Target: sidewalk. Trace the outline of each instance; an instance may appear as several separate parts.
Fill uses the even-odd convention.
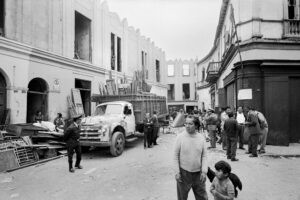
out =
[[[279,157],[300,157],[300,143],[292,143],[288,146],[279,146],[267,145],[265,149],[266,149],[266,153],[265,154],[261,154],[261,156]]]

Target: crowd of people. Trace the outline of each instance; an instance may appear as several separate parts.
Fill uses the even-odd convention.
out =
[[[267,139],[268,131],[268,124],[265,116],[254,108],[250,106],[245,107],[239,106],[235,112],[230,107],[226,107],[222,108],[222,111],[218,114],[212,109],[200,111],[195,110],[190,114],[200,119],[200,132],[203,132],[210,143],[209,149],[216,148],[217,143],[222,145],[222,149],[226,151],[228,158],[234,161],[239,161],[236,157],[236,152],[237,148],[244,150],[245,137],[248,138],[248,151],[245,152],[252,155],[249,157],[257,157],[258,153],[262,154],[266,152],[265,148]],[[258,151],[254,150],[260,146]]]

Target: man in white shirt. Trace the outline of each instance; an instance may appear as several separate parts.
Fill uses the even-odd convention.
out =
[[[243,144],[244,138],[244,132],[245,122],[246,118],[243,112],[243,110],[242,106],[239,106],[236,114],[236,119],[238,123],[238,129],[239,145],[239,149],[243,149],[244,150]]]

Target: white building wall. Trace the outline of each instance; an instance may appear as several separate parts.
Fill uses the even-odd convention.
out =
[[[26,122],[27,109],[27,97],[28,83],[34,78],[38,77],[44,79],[47,83],[49,87],[48,100],[48,113],[49,119],[51,122],[58,112],[62,112],[63,116],[68,116],[67,96],[71,94],[71,88],[75,88],[75,78],[91,81],[91,94],[95,94],[99,93],[98,86],[100,82],[104,83],[107,78],[111,67],[110,60],[110,33],[113,32],[122,39],[122,72],[113,72],[113,77],[116,78],[126,76],[130,81],[134,71],[141,70],[141,52],[142,48],[146,49],[148,57],[149,81],[153,87],[153,92],[159,95],[167,96],[165,53],[159,48],[154,45],[154,42],[140,34],[139,30],[129,27],[126,19],[121,20],[117,14],[110,12],[106,2],[87,0],[70,0],[66,1],[62,0],[51,1],[43,0],[35,1],[31,0],[25,1],[12,0],[6,1],[5,38],[0,38],[0,71],[7,80],[7,108],[11,108],[11,123],[19,123]],[[74,60],[75,20],[75,10],[91,20],[91,39],[92,61]],[[155,69],[155,60],[160,60],[161,78],[160,84],[156,82]],[[54,81],[59,81],[59,88],[54,87]],[[91,109],[93,113],[95,105],[93,102]]]

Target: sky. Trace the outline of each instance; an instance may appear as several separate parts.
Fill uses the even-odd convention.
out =
[[[213,43],[218,22],[222,0],[107,0],[110,12],[115,12],[120,16],[121,20],[127,18],[129,26],[132,26],[136,29],[140,29],[142,35],[148,37],[154,42],[156,46],[162,49],[166,54],[166,59],[201,59],[207,55],[213,46]]]

